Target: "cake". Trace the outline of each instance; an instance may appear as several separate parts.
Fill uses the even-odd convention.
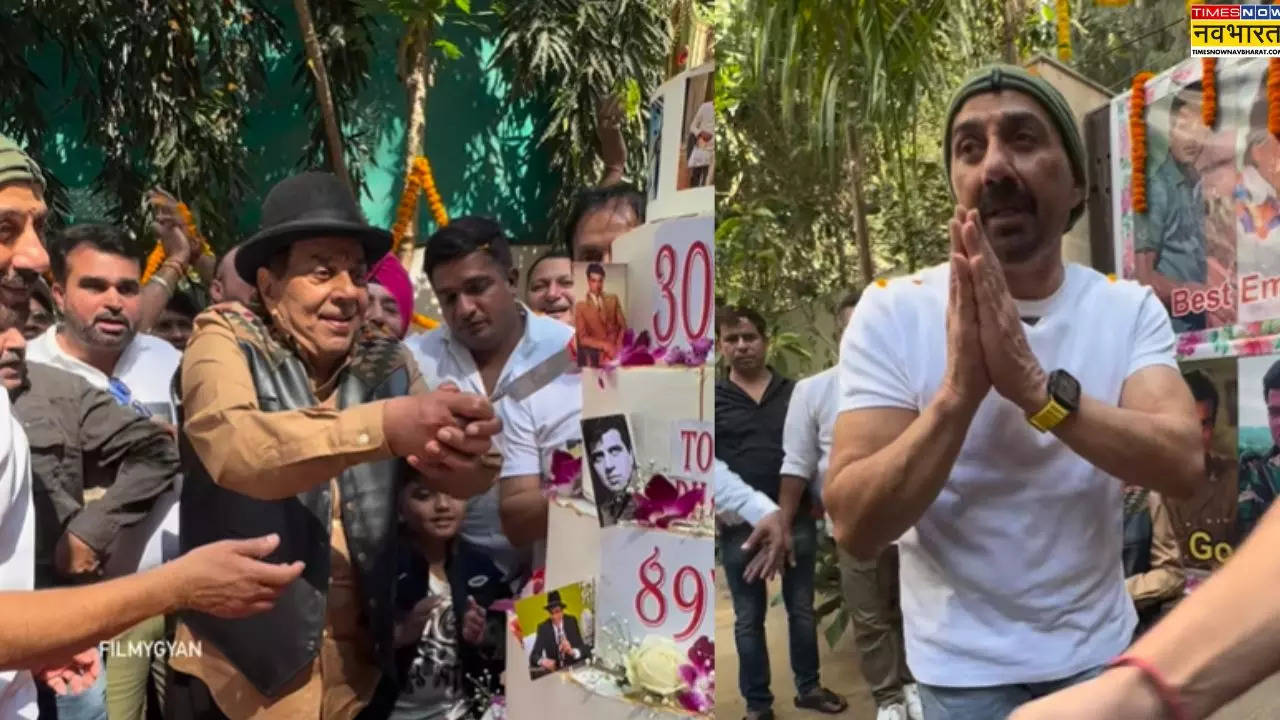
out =
[[[593,318],[611,316],[609,294],[617,294],[628,328],[618,353],[601,352],[606,367],[581,369],[583,444],[573,455],[557,451],[545,488],[550,496],[542,582],[509,615],[503,712],[508,720],[535,720],[711,717],[714,703],[714,520],[710,484],[714,459],[714,370],[709,364],[714,325],[714,210],[709,187],[683,191],[672,186],[650,196],[663,196],[664,208],[696,208],[694,214],[650,213],[650,221],[615,240],[610,265],[625,265],[625,281],[595,297]],[[566,644],[573,616],[590,651],[591,661],[559,670],[577,647]],[[668,107],[681,108],[690,73],[683,73],[657,91]],[[551,635],[552,591],[565,591],[563,624]],[[663,133],[680,133],[682,117],[673,112],[663,122]],[[708,198],[702,203],[669,201],[678,196]],[[540,663],[549,667],[532,680],[530,666]],[[592,330],[595,342],[612,333]],[[610,268],[597,273],[604,278],[615,277]]]

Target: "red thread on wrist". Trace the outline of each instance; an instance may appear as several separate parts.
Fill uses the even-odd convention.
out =
[[[1155,690],[1157,695],[1173,720],[1191,720],[1184,700],[1176,689],[1168,683],[1156,667],[1147,660],[1131,655],[1122,655],[1112,660],[1108,665],[1108,669],[1123,667],[1132,667],[1141,671],[1148,682]]]

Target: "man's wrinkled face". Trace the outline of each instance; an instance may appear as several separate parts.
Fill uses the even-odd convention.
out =
[[[1193,165],[1200,155],[1210,135],[1210,130],[1203,123],[1201,107],[1198,103],[1188,103],[1180,106],[1170,119],[1169,151],[1174,160],[1183,165]]]
[[[398,303],[390,291],[380,284],[370,282],[367,287],[369,300],[365,315],[366,322],[375,327],[381,332],[393,338],[402,338],[403,317]]]
[[[25,359],[26,342],[19,328],[11,327],[0,332],[0,382],[11,397],[27,385],[27,375]]]
[[[485,352],[494,350],[510,339],[512,333],[519,331],[519,305],[517,301],[514,271],[505,272],[487,251],[476,251],[458,259],[438,265],[432,270],[430,279],[449,329],[469,350]]]
[[[308,360],[325,365],[339,361],[348,353],[362,324],[368,297],[365,289],[367,270],[363,249],[357,240],[344,237],[318,237],[295,242],[290,248],[281,273],[271,267],[258,270],[258,289],[271,318],[291,336]]]
[[[590,460],[596,473],[606,487],[615,492],[622,490],[630,479],[634,469],[634,462],[631,451],[624,442],[621,434],[614,428],[605,432],[590,450]]]
[[[89,347],[106,350],[123,350],[135,336],[140,315],[140,267],[137,260],[103,251],[83,242],[71,250],[67,257],[67,276],[65,284],[55,284],[53,288],[55,300],[62,312],[65,328],[80,342]]]
[[[616,238],[640,224],[640,220],[631,205],[623,199],[615,198],[605,205],[583,215],[578,222],[573,242],[574,261],[609,262],[611,258],[611,247]]]
[[[23,328],[23,335],[28,340],[33,339],[41,334],[54,323],[55,318],[51,310],[43,305],[40,300],[33,296],[29,302],[29,313]]]
[[[741,318],[735,324],[721,326],[718,330],[720,338],[721,352],[727,359],[733,369],[739,372],[753,373],[764,367],[767,350],[767,343],[761,333],[749,319]]]
[[[531,274],[527,291],[527,302],[532,309],[569,324],[573,323],[574,283],[571,260],[567,258],[547,258],[537,264]]]
[[[27,182],[11,182],[0,186],[0,329],[22,328],[28,316],[31,293],[40,275],[49,269],[49,258],[43,243],[44,227],[48,211],[39,188]]]
[[[1072,208],[1083,200],[1083,189],[1075,179],[1061,136],[1045,110],[1032,98],[1016,90],[979,94],[965,101],[954,119],[949,147],[952,159],[950,180],[959,205],[979,211],[982,227],[999,260],[1007,266],[1039,258],[1042,253],[1053,250],[1067,226]]]
[[[151,334],[158,336],[168,342],[181,352],[185,350],[188,341],[193,331],[193,317],[166,308],[161,314],[151,330]]]

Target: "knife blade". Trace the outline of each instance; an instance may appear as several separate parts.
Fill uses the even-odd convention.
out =
[[[519,376],[506,383],[488,398],[491,404],[507,397],[518,403],[577,366],[576,357],[569,346],[550,356]]]

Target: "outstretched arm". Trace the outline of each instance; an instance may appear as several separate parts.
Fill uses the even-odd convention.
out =
[[[1280,670],[1280,605],[1273,601],[1275,587],[1280,587],[1280,556],[1274,550],[1280,542],[1280,505],[1267,512],[1257,529],[1229,561],[1126,652],[1151,664],[1184,699],[1191,720],[1203,719],[1257,683]],[[1172,717],[1140,670],[1121,668],[1105,672],[1100,677],[1026,705],[1013,715],[1010,720],[1063,720],[1067,718],[1143,718]]]
[[[0,670],[35,669],[62,663],[75,654],[99,642],[115,636],[146,618],[168,614],[180,609],[192,609],[224,617],[242,617],[269,610],[284,587],[300,575],[303,564],[279,565],[258,561],[279,546],[279,537],[274,535],[248,540],[224,541],[203,546],[178,559],[149,571],[91,585],[26,592],[0,592]]]

